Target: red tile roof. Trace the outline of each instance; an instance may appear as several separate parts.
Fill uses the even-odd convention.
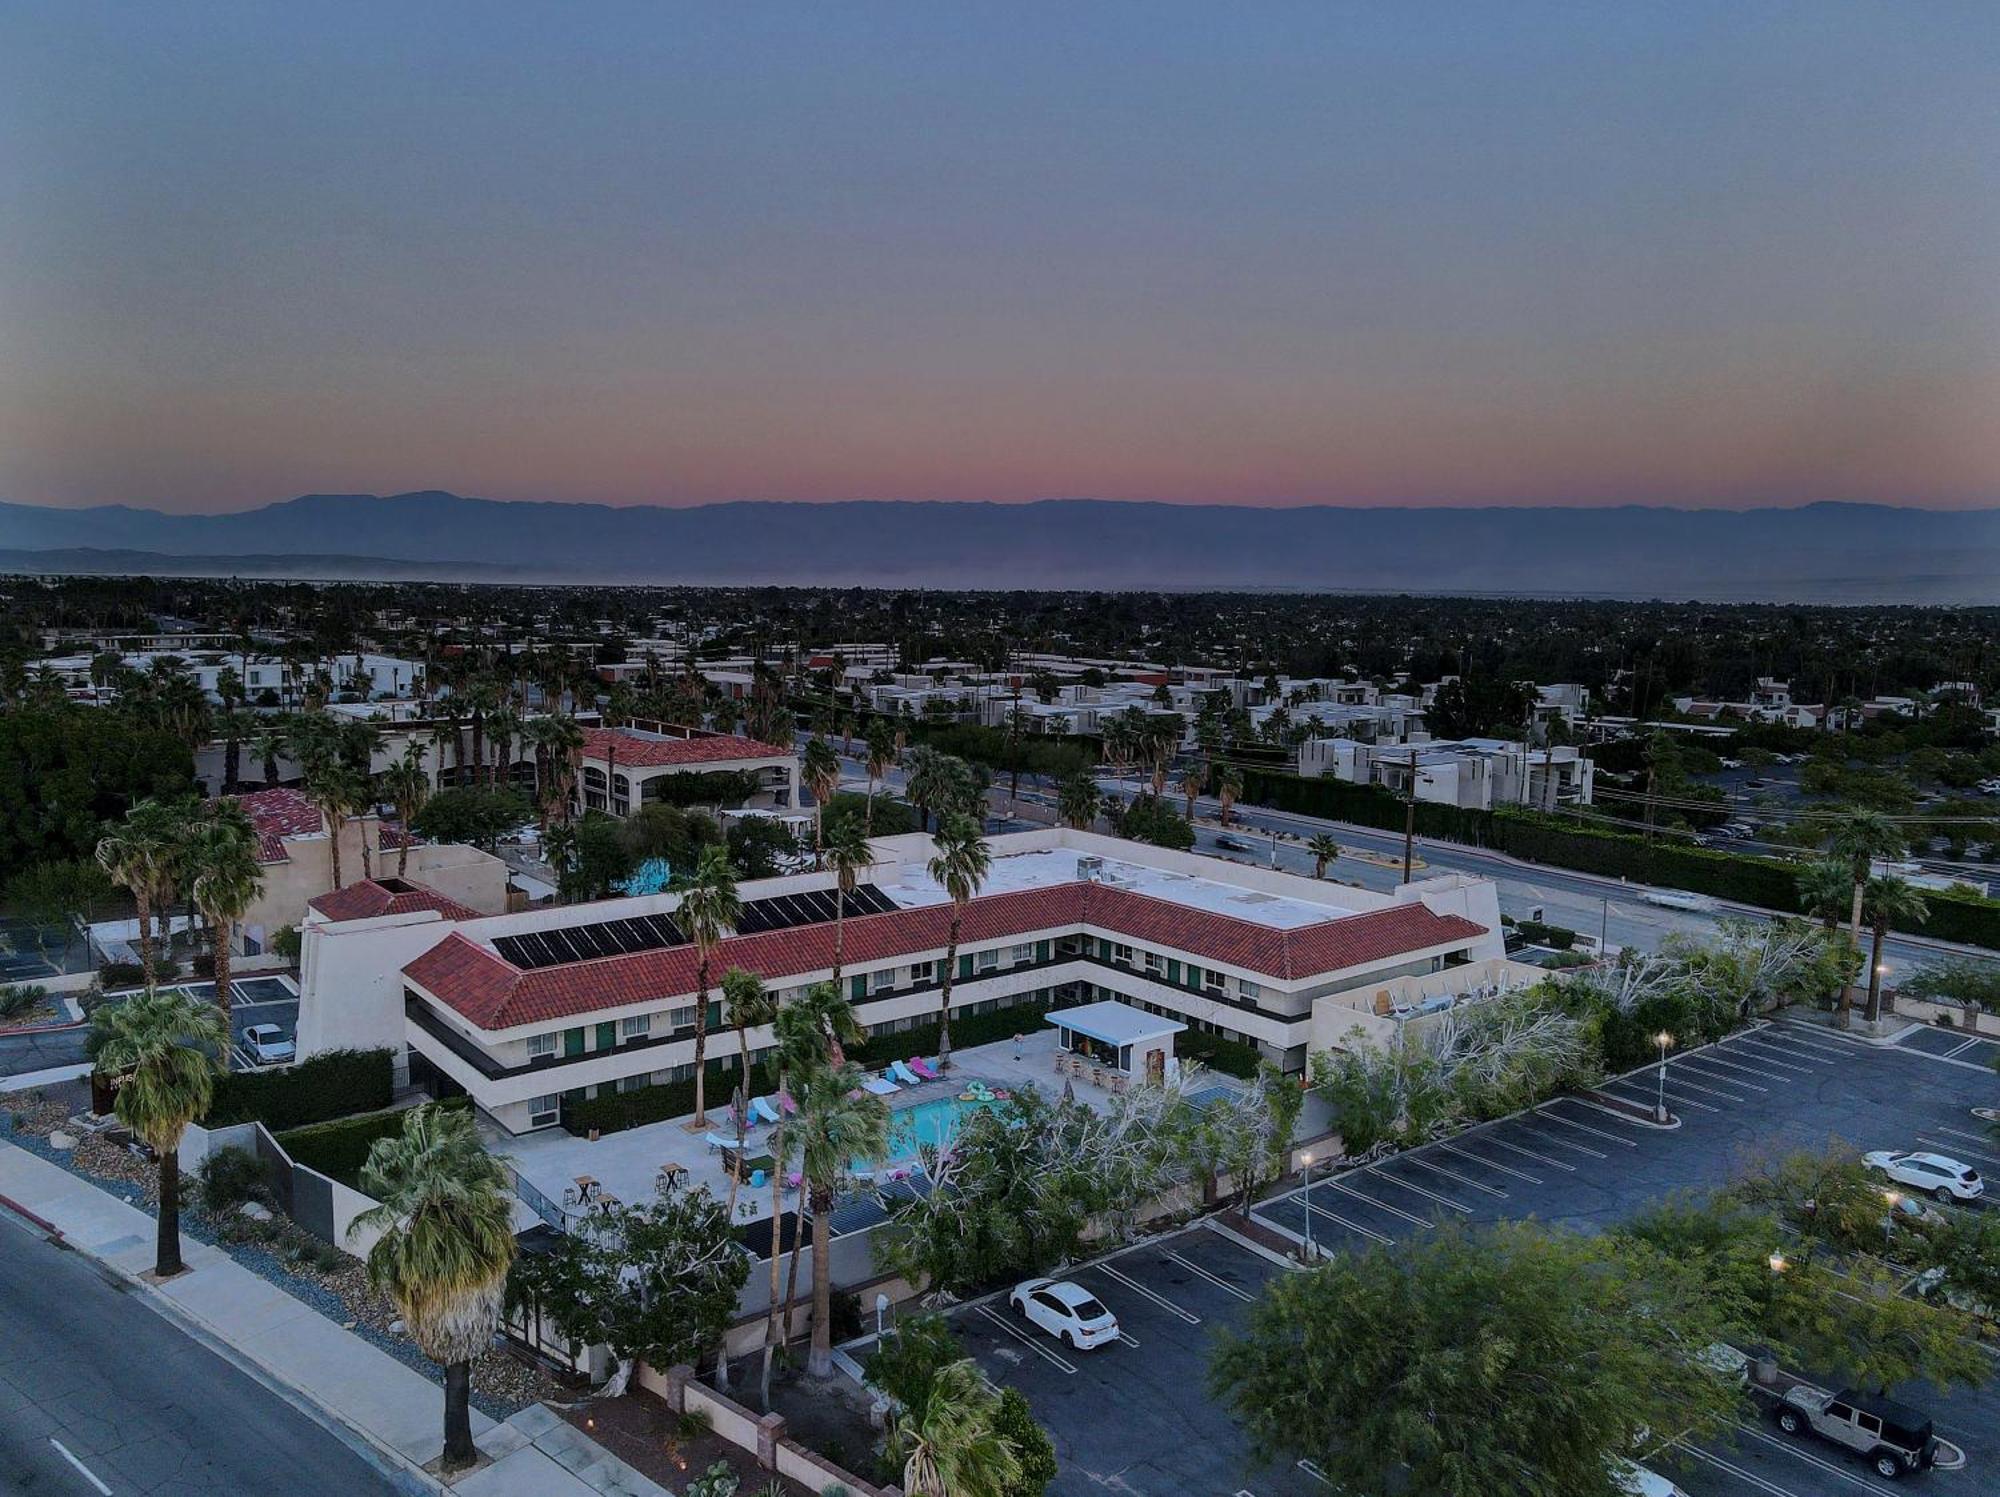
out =
[[[481,918],[481,913],[427,886],[405,879],[363,879],[309,900],[310,907],[334,922],[362,919],[434,909],[448,920],[459,921]]]
[[[966,946],[1088,928],[1154,943],[1212,961],[1289,980],[1462,943],[1480,936],[1484,928],[1460,916],[1436,914],[1420,904],[1401,905],[1285,931],[1094,883],[1076,882],[973,899],[964,912],[960,940]],[[523,971],[456,932],[403,969],[408,979],[484,1029],[499,1029],[694,993],[697,980],[696,952],[688,945]],[[725,939],[711,961],[711,984],[731,966],[741,966],[773,982],[832,967],[834,927],[829,923]],[[947,944],[952,907],[942,904],[846,920],[843,960],[853,966],[941,952]]]
[[[249,815],[259,837],[259,863],[272,863],[288,861],[283,839],[323,834],[324,823],[317,807],[299,790],[277,787],[237,795],[235,799]]]
[[[725,735],[685,738],[656,737],[620,729],[590,728],[584,730],[583,757],[608,762],[615,748],[616,764],[638,768],[716,763],[792,756],[793,750],[742,736]]]

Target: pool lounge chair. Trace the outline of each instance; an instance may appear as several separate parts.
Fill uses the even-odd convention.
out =
[[[721,1135],[711,1131],[704,1134],[704,1141],[710,1151],[725,1150],[734,1150],[748,1145],[748,1140],[739,1140],[732,1136]]]
[[[769,1097],[757,1097],[752,1099],[749,1105],[752,1116],[767,1123],[776,1124],[782,1119],[777,1104]]]
[[[910,1057],[907,1063],[908,1068],[924,1081],[939,1080],[940,1073],[936,1070],[921,1056]]]
[[[864,1080],[863,1089],[868,1092],[879,1096],[894,1095],[899,1091],[897,1084],[878,1075],[871,1075]]]
[[[893,1079],[907,1086],[914,1086],[922,1084],[922,1078],[905,1062],[899,1060],[892,1062],[888,1068],[888,1072]]]
[[[789,1116],[795,1115],[798,1110],[796,1103],[786,1091],[780,1091],[775,1094],[778,1105],[784,1115]]]

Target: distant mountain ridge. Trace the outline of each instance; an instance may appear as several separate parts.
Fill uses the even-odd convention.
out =
[[[2000,603],[2000,509],[1934,511],[1844,502],[1733,511],[1634,506],[1599,508],[1265,508],[1068,499],[1022,504],[880,501],[817,503],[747,501],[681,508],[490,500],[426,491],[391,496],[312,494],[229,515],[174,515],[122,505],[75,510],[0,503],[0,563],[12,570],[98,571],[114,547],[124,571],[239,568],[255,575],[482,577],[486,580],[1117,589],[1237,588],[1634,596],[1724,600]]]

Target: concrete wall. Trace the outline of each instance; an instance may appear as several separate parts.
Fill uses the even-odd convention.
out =
[[[240,924],[240,939],[250,939],[266,950],[282,926],[302,924],[310,900],[332,891],[331,842],[323,835],[285,840],[287,861],[263,865],[263,889]],[[468,846],[427,844],[410,848],[407,876],[485,914],[502,914],[507,908],[508,867],[499,859]],[[342,883],[396,874],[400,850],[379,848],[380,825],[373,815],[348,819],[341,836]]]
[[[332,1049],[389,1047],[401,1056],[406,1042],[401,968],[446,937],[454,926],[432,910],[335,924],[316,918],[302,926],[300,1002],[297,1042],[299,1059]]]
[[[763,1469],[773,1471],[817,1494],[837,1485],[856,1497],[901,1497],[897,1486],[878,1487],[836,1466],[787,1436],[783,1415],[759,1415],[695,1380],[693,1369],[683,1366],[661,1371],[641,1362],[635,1372],[635,1384],[659,1397],[674,1413],[700,1411],[707,1415],[714,1433],[751,1455]]]
[[[380,1229],[366,1229],[350,1238],[348,1232],[355,1218],[378,1204],[374,1199],[306,1166],[296,1164],[262,1123],[252,1122],[209,1129],[193,1124],[184,1131],[178,1151],[183,1174],[195,1176],[212,1154],[228,1148],[240,1148],[265,1160],[272,1166],[278,1196],[285,1213],[304,1230],[358,1258],[364,1258],[381,1235]]]

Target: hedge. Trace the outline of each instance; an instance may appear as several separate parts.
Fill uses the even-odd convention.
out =
[[[1784,913],[1799,910],[1796,865],[1776,859],[1741,856],[1625,832],[1584,827],[1527,810],[1474,811],[1419,801],[1415,810],[1418,835],[1494,849],[1530,862],[1694,892]],[[1244,771],[1244,803],[1400,832],[1408,809],[1400,797],[1379,787],[1251,769]],[[1905,932],[1960,943],[2000,949],[2000,901],[1942,892],[1925,892],[1929,916]]]
[[[1245,1079],[1253,1078],[1257,1073],[1262,1057],[1256,1046],[1215,1034],[1190,1030],[1174,1037],[1176,1053],[1181,1059],[1197,1061],[1215,1071]]]
[[[359,1191],[359,1174],[374,1140],[397,1135],[402,1131],[406,1109],[373,1113],[289,1130],[273,1135],[294,1163],[311,1168]],[[470,1105],[468,1097],[454,1097],[436,1105],[461,1110]]]
[[[231,1074],[217,1081],[214,1098],[204,1124],[212,1127],[255,1120],[275,1132],[363,1112],[374,1112],[389,1106],[392,1093],[392,1051],[387,1049],[327,1051],[285,1071]]]

